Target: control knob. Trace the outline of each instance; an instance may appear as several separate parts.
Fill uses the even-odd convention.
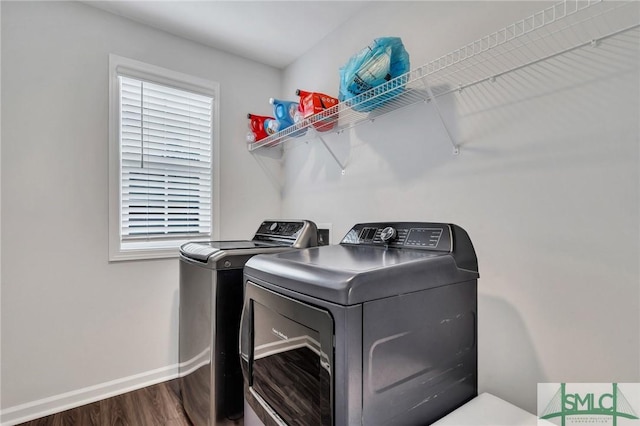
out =
[[[384,243],[388,243],[395,239],[397,235],[396,229],[390,226],[389,226],[384,228],[381,232],[380,237],[381,239]]]

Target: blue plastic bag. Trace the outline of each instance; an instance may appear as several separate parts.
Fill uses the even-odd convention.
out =
[[[375,39],[372,44],[368,46],[350,58],[346,65],[340,68],[340,78],[339,101],[347,101],[354,110],[362,112],[370,111],[401,94],[406,83],[406,78],[397,78],[410,71],[409,53],[405,50],[400,37],[385,37]],[[381,88],[379,91],[367,92],[377,87]]]

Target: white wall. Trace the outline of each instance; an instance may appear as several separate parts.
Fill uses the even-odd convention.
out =
[[[1,267],[2,263],[1,244],[0,245],[0,365],[2,365],[2,297],[1,299],[2,291],[2,278]],[[1,141],[2,137],[1,115],[1,104],[0,107],[0,195],[1,193],[2,182],[1,177],[2,173],[1,172],[1,157],[2,145]],[[0,2],[0,47],[2,44],[1,32],[2,12],[2,5]],[[0,100],[2,95],[1,85],[2,77],[1,79],[2,71],[1,73],[2,66],[1,53],[0,55]],[[0,407],[2,407],[2,389],[1,384],[0,387]],[[2,209],[1,196],[0,197],[0,224],[2,223],[1,216]],[[2,383],[2,372],[0,367],[0,384]],[[1,240],[1,234],[2,234],[0,225],[0,242]]]
[[[2,2],[2,199],[2,371],[2,420],[6,422],[80,401],[172,376],[177,370],[178,259],[108,263],[108,54],[116,54],[219,82],[221,113],[221,238],[249,238],[263,218],[280,216],[280,194],[265,177],[257,161],[245,150],[246,112],[265,113],[269,111],[268,98],[281,90],[281,71],[180,39],[76,2]]]
[[[287,147],[283,215],[333,223],[335,244],[355,222],[386,220],[444,221],[458,224],[469,232],[479,257],[479,391],[489,391],[534,413],[536,406],[536,382],[640,382],[639,168],[638,129],[639,106],[638,31],[633,38],[603,42],[600,47],[586,49],[439,99],[439,105],[455,139],[461,144],[461,154],[455,157],[432,104],[421,104],[386,116],[339,135],[326,136],[327,142],[347,166],[345,175],[319,142],[291,144]],[[416,67],[544,8],[541,2],[397,2],[377,4],[335,32],[284,71],[284,93],[292,96],[297,87],[337,95],[339,67],[374,38],[385,35],[401,35]]]

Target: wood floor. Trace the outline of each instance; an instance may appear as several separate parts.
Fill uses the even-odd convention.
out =
[[[45,417],[24,423],[19,426],[143,426],[192,426],[182,407],[177,379],[145,388]]]

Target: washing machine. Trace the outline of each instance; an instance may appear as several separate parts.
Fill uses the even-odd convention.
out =
[[[243,266],[253,255],[278,253],[317,245],[317,228],[313,222],[304,220],[286,221],[267,220],[261,223],[252,240],[196,242],[185,243],[180,249],[179,368],[181,392],[185,410],[194,426],[242,424],[243,410],[243,383],[238,354],[239,325],[243,301]]]
[[[477,282],[479,277],[476,254],[467,232],[459,226],[443,223],[398,222],[356,224],[339,244],[251,258],[244,268],[245,291],[240,340],[241,365],[245,381],[245,425],[428,425],[477,396]]]

